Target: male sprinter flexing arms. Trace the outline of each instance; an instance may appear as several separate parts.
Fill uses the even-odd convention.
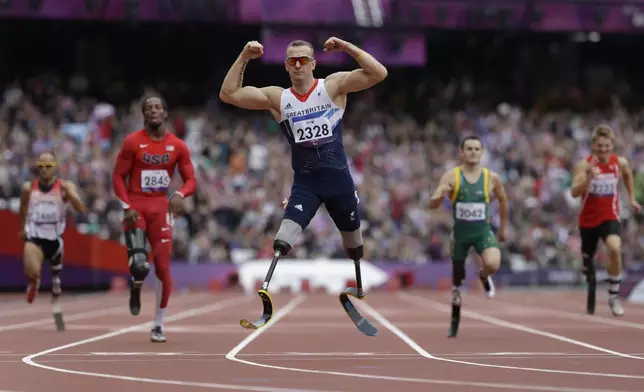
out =
[[[498,270],[501,260],[501,254],[497,240],[504,241],[508,217],[508,204],[505,190],[498,174],[480,166],[480,162],[483,151],[483,144],[477,136],[468,136],[461,142],[460,155],[463,165],[445,173],[430,200],[429,207],[434,210],[439,207],[444,197],[449,197],[453,207],[454,224],[452,234],[453,283],[452,294],[452,323],[450,329],[450,337],[456,336],[460,317],[460,307],[461,301],[460,288],[465,278],[465,262],[470,248],[473,247],[481,258],[483,266],[479,276],[488,298],[494,297],[495,289],[491,276]],[[491,193],[499,202],[500,227],[495,238],[489,219],[489,208]]]
[[[170,260],[172,249],[172,227],[175,215],[183,210],[183,199],[193,194],[196,189],[196,179],[188,148],[184,142],[169,132],[165,126],[167,115],[165,101],[159,95],[149,95],[142,100],[142,106],[145,128],[126,136],[116,162],[113,174],[113,188],[124,209],[124,227],[126,243],[128,250],[128,262],[132,280],[129,304],[131,315],[138,315],[141,307],[140,298],[141,286],[149,271],[148,256],[145,247],[146,237],[150,244],[157,278],[156,291],[156,309],[151,337],[152,342],[166,342],[163,332],[164,315],[172,289],[172,281],[170,271]],[[177,167],[184,182],[182,188],[174,193],[168,201],[167,194],[171,181]],[[124,181],[129,176],[129,187]]]
[[[623,178],[631,206],[637,214],[641,208],[635,199],[633,184],[633,176],[627,160],[613,153],[615,137],[613,130],[607,125],[599,125],[594,130],[592,136],[592,154],[578,163],[575,170],[571,191],[573,197],[582,197],[582,204],[578,223],[580,231],[584,273],[587,278],[588,287],[587,314],[595,314],[596,274],[594,257],[600,237],[607,247],[610,261],[607,267],[609,288],[609,306],[614,316],[622,316],[624,311],[619,301],[618,295],[621,282],[621,271],[622,267],[619,207],[619,179]]]
[[[32,304],[40,286],[42,265],[44,261],[48,261],[52,276],[52,296],[53,314],[57,329],[63,330],[64,326],[61,309],[58,300],[62,291],[60,275],[63,266],[62,262],[64,249],[62,236],[66,227],[66,210],[65,205],[69,201],[75,210],[82,213],[87,211],[86,207],[79,196],[76,187],[72,182],[63,180],[55,176],[57,164],[54,154],[50,152],[40,154],[37,163],[39,174],[38,180],[23,183],[20,206],[21,228],[20,239],[25,241],[23,256],[24,269],[25,275],[28,280],[27,295],[27,302]]]
[[[223,82],[220,93],[222,101],[245,109],[270,111],[276,121],[280,123],[283,132],[291,147],[294,179],[284,217],[273,244],[275,252],[272,268],[281,255],[287,255],[298,237],[309,224],[323,202],[341,235],[346,254],[356,263],[356,272],[363,253],[363,242],[360,229],[360,217],[357,209],[358,197],[348,166],[342,140],[342,119],[347,101],[347,94],[367,89],[385,79],[388,70],[372,56],[354,45],[333,36],[324,43],[324,51],[344,51],[358,62],[361,68],[348,72],[338,72],[317,80],[313,74],[316,64],[313,47],[309,42],[299,40],[292,42],[286,48],[285,67],[290,76],[292,87],[286,89],[276,86],[261,87],[242,86],[244,72],[249,60],[259,58],[263,53],[263,46],[257,41],[248,42],[228,72]],[[266,288],[273,270],[269,269],[269,275],[265,283]]]

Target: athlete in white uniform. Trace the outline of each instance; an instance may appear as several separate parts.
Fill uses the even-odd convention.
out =
[[[62,236],[65,230],[66,210],[67,200],[71,203],[75,210],[84,213],[87,209],[81,200],[73,183],[55,177],[56,163],[54,155],[48,152],[40,155],[37,164],[39,171],[39,176],[38,180],[27,182],[23,185],[20,208],[20,214],[23,229],[20,233],[20,239],[25,241],[23,259],[25,275],[28,281],[27,294],[27,302],[32,304],[39,289],[42,264],[46,259],[49,263],[52,275],[52,290],[54,309],[54,315],[58,327],[62,330],[62,317],[57,300],[61,292],[60,272],[62,268],[63,246]]]
[[[308,225],[322,203],[340,231],[346,253],[356,264],[356,273],[359,275],[359,261],[363,255],[363,244],[360,228],[360,219],[357,207],[358,199],[353,180],[350,174],[342,140],[342,118],[349,93],[365,90],[384,80],[387,75],[387,69],[371,55],[352,44],[333,36],[324,43],[324,51],[344,51],[359,63],[360,68],[349,72],[339,72],[331,74],[324,79],[316,79],[313,74],[316,64],[312,45],[305,41],[293,41],[286,49],[285,67],[290,76],[292,87],[286,89],[276,86],[262,87],[242,86],[244,72],[249,60],[259,58],[263,53],[263,46],[257,41],[248,42],[228,72],[221,87],[220,98],[225,102],[245,109],[270,111],[276,121],[280,123],[284,134],[291,147],[294,180],[283,220],[274,241],[275,255],[260,294],[263,298],[268,298],[266,290],[276,263],[280,256],[288,253],[298,237]],[[359,287],[360,276],[356,278]]]

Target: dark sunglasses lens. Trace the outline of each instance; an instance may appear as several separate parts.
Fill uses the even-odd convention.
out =
[[[310,59],[307,57],[292,57],[288,58],[289,65],[296,65],[297,61],[298,63],[299,61],[300,65],[305,65],[309,63]]]

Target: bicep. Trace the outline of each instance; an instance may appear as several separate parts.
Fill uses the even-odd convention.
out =
[[[623,176],[628,176],[631,174],[631,170],[627,160],[625,158],[621,157],[618,160],[619,165],[622,172]]]
[[[440,191],[440,187],[446,185],[453,185],[452,177],[454,176],[449,172],[447,172],[442,175],[439,181],[438,185],[434,191],[434,195],[438,195]]]
[[[134,155],[133,150],[131,147],[131,143],[127,142],[123,144],[123,145],[117,157],[114,170],[116,174],[125,175],[129,171],[132,166],[134,159]]]
[[[181,153],[177,162],[177,164],[180,174],[184,179],[194,176],[194,167],[191,159],[190,152],[187,146],[184,145],[182,148]]]
[[[443,174],[439,182],[439,185],[453,185],[454,183],[454,175],[452,171],[450,171]]]
[[[31,185],[28,181],[27,183],[23,184],[21,194],[21,202],[24,203],[28,201],[30,197],[31,189]]]
[[[73,198],[77,198],[78,196],[78,190],[75,184],[71,182],[67,181],[69,182],[66,182],[65,191],[68,197]]]
[[[495,175],[493,178],[493,189],[495,197],[500,201],[504,201],[507,200],[507,196],[502,182],[499,176]]]
[[[252,86],[246,86],[241,88],[233,93],[225,95],[220,95],[221,99],[225,102],[239,107],[244,109],[253,110],[269,110],[273,108],[271,96],[273,88],[269,87],[259,88]]]
[[[334,74],[329,77],[332,83],[336,84],[336,91],[339,93],[344,94],[362,91],[367,89],[373,86],[379,82],[379,79],[374,76],[367,73],[362,69],[357,69],[349,72],[339,72]]]

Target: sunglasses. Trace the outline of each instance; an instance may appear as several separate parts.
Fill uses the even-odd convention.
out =
[[[306,56],[302,56],[298,57],[289,57],[286,59],[286,63],[292,66],[294,66],[299,62],[301,66],[308,64],[314,60],[312,57]]]

